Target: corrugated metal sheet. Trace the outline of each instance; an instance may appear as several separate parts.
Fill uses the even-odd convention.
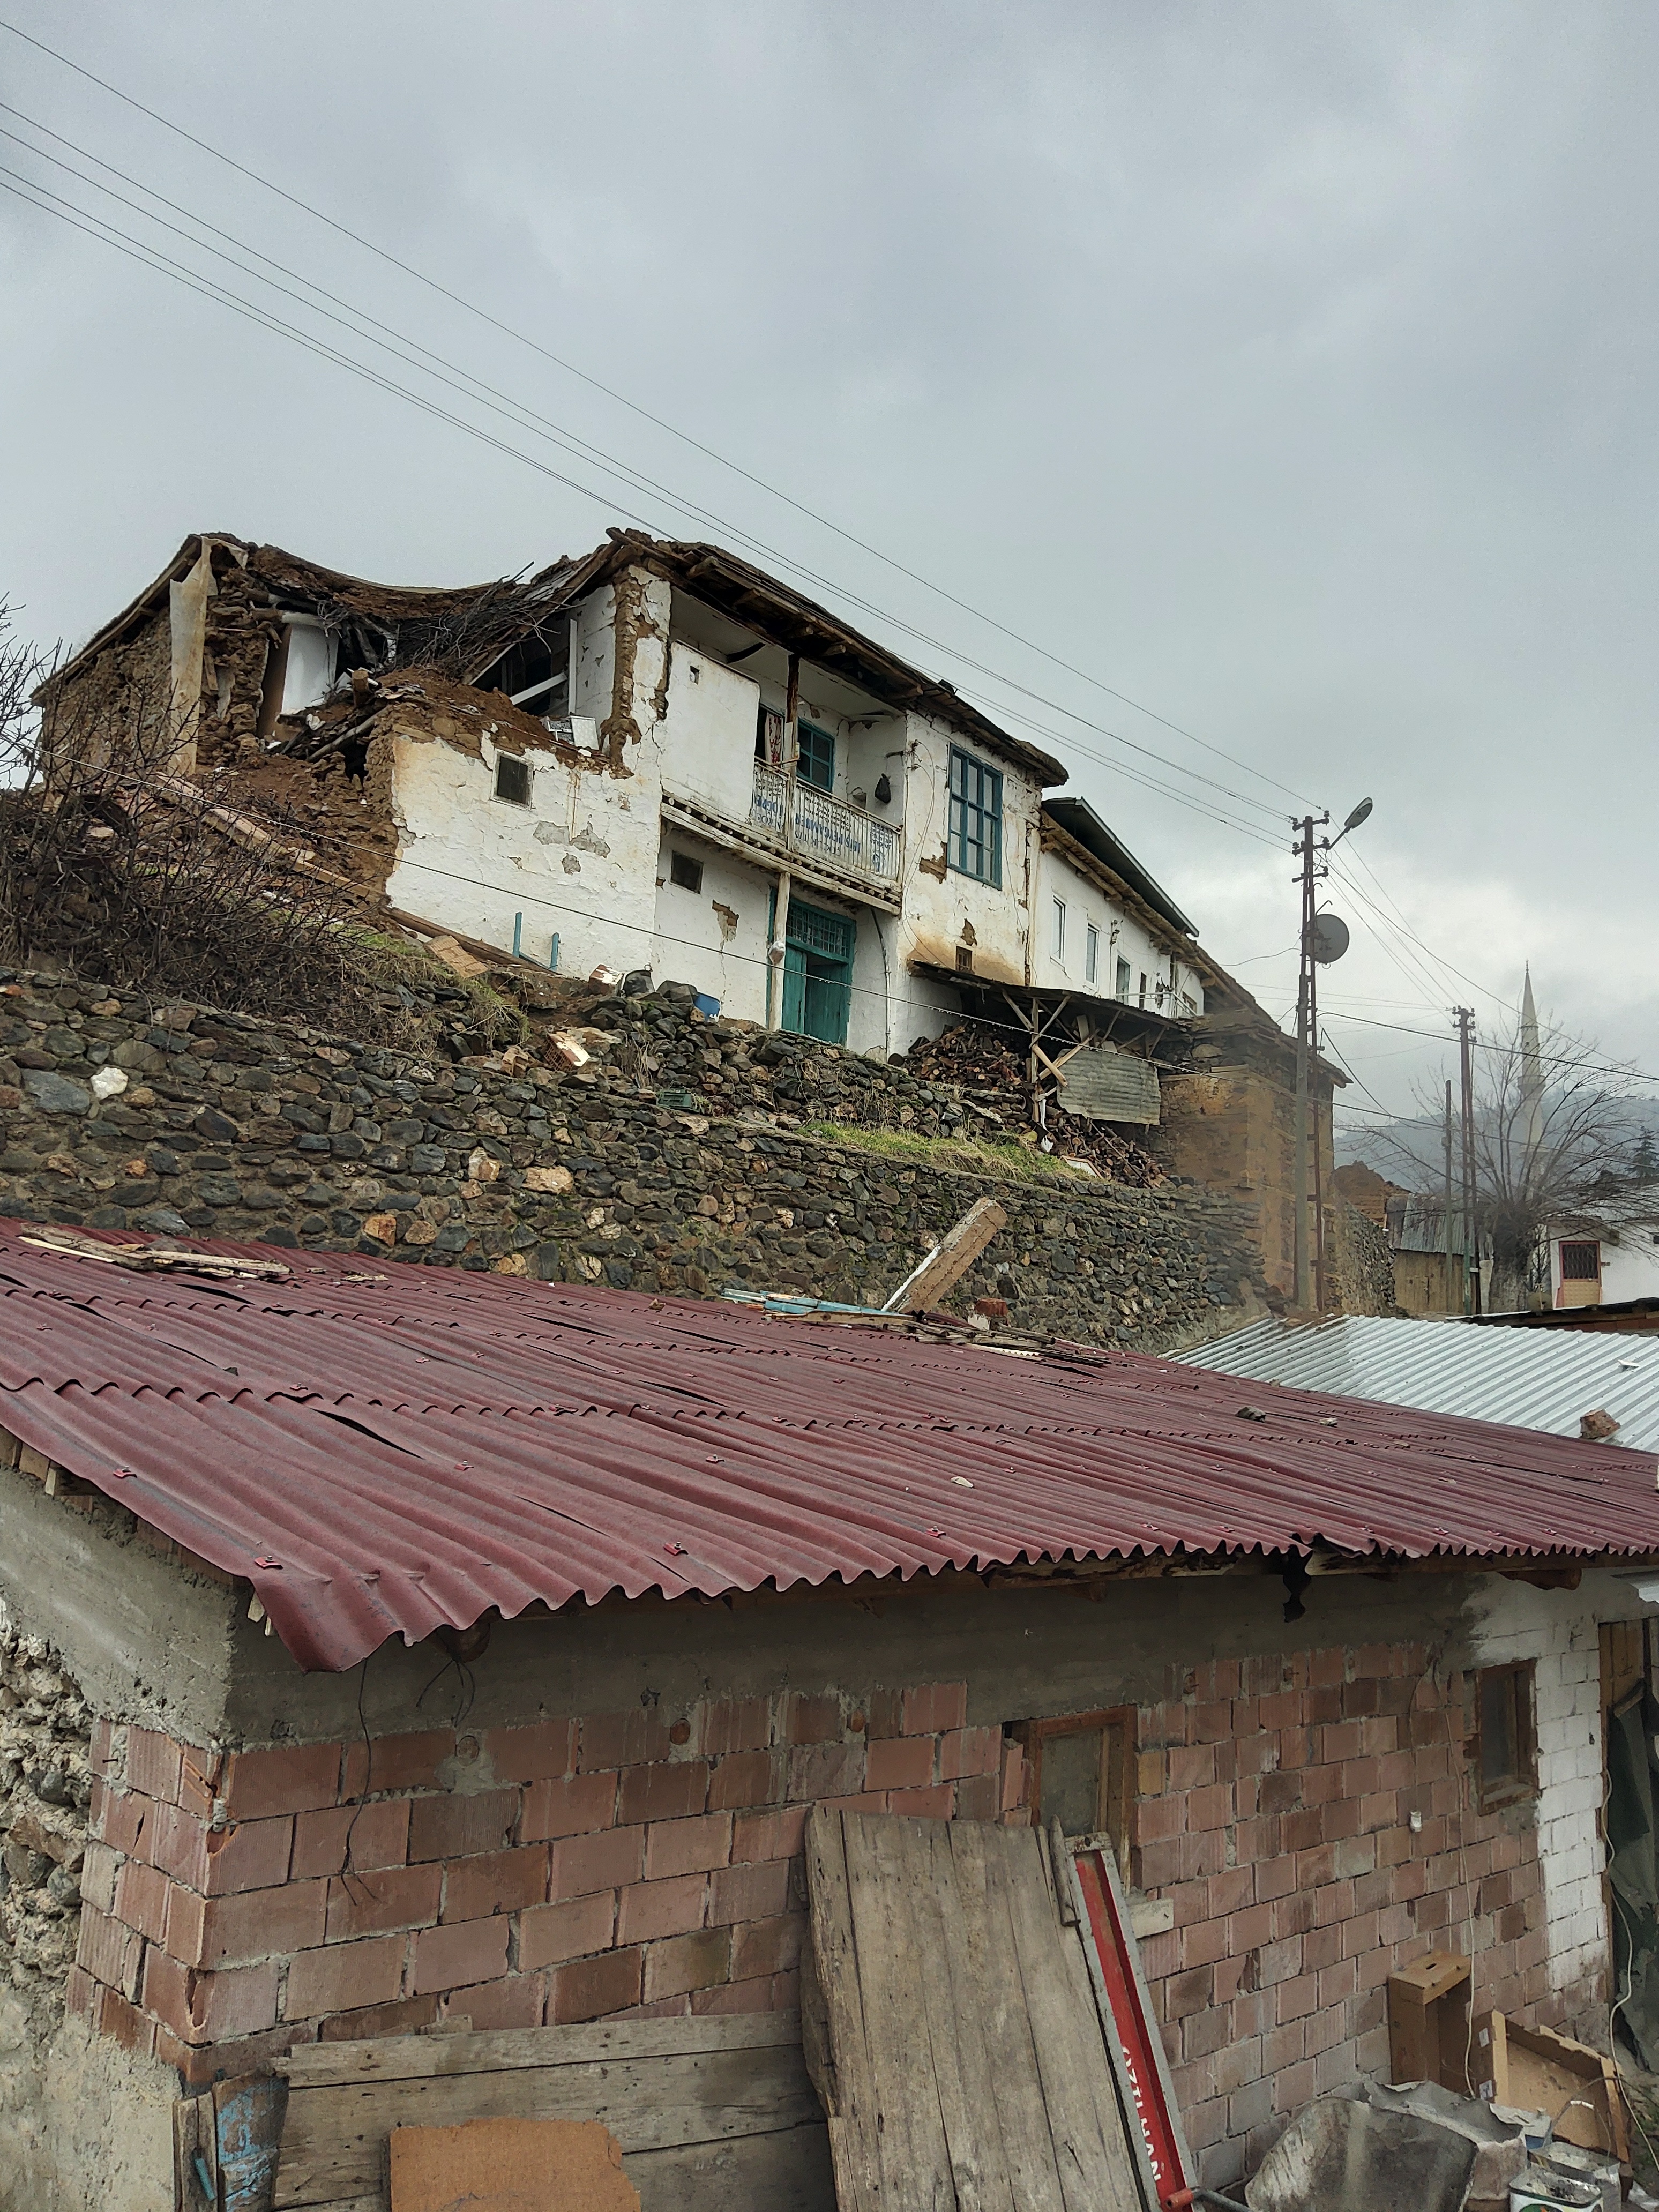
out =
[[[252,1583],[290,1650],[308,1668],[344,1668],[394,1633],[412,1640],[499,1610],[659,1591],[669,1596],[1066,1559],[1304,1549],[1317,1540],[1356,1553],[1659,1554],[1653,1458],[1344,1400],[1273,1393],[1265,1420],[1242,1417],[1237,1383],[1176,1363],[1074,1347],[1027,1358],[706,1304],[245,1246],[294,1270],[283,1283],[137,1276],[29,1247],[0,1224],[0,1424],[198,1555]]]
[[[1085,1048],[1064,1063],[1064,1086],[1058,1102],[1067,1111],[1115,1122],[1155,1126],[1160,1120],[1160,1092],[1158,1072],[1148,1061],[1109,1045]]]
[[[1313,1327],[1269,1321],[1182,1355],[1182,1363],[1237,1376],[1437,1413],[1522,1426],[1559,1436],[1577,1437],[1581,1416],[1593,1410],[1608,1410],[1620,1423],[1618,1444],[1659,1450],[1659,1340],[1634,1335],[1600,1336],[1467,1328],[1456,1323],[1349,1316]]]

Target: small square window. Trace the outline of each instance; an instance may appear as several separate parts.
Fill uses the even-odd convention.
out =
[[[703,866],[702,861],[678,851],[672,851],[671,855],[670,880],[675,885],[692,892],[701,892],[703,878]]]
[[[531,803],[532,771],[527,763],[520,757],[508,754],[500,754],[496,759],[495,788],[496,797],[516,805],[527,805]]]
[[[1476,1733],[1474,1742],[1475,1777],[1480,1811],[1485,1812],[1534,1794],[1537,1786],[1534,1703],[1534,1663],[1529,1661],[1479,1670],[1475,1674]]]
[[[1128,1847],[1136,1747],[1133,1709],[1122,1708],[1027,1723],[1017,1730],[1030,1767],[1030,1798],[1036,1816],[1045,1827],[1057,1818],[1069,1838],[1089,1835],[1109,1838],[1126,1881],[1129,1875]]]
[[[1600,1245],[1598,1241],[1583,1241],[1563,1242],[1560,1247],[1562,1280],[1596,1281],[1600,1275]]]
[[[1085,978],[1086,982],[1092,984],[1097,981],[1099,957],[1100,934],[1098,928],[1091,923],[1085,927]]]

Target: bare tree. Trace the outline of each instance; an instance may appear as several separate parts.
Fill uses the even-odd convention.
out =
[[[1626,1102],[1636,1083],[1632,1067],[1610,1062],[1600,1045],[1553,1022],[1540,1022],[1530,1030],[1522,1019],[1480,1051],[1478,1058],[1474,1127],[1480,1224],[1493,1261],[1493,1307],[1524,1304],[1542,1240],[1550,1230],[1593,1226],[1595,1202],[1616,1192],[1624,1179],[1632,1132]]]
[[[164,663],[69,699],[48,681],[58,661],[19,639],[9,609],[0,604],[0,957],[16,968],[52,966],[110,984],[273,1018],[297,1018],[380,1042],[419,1045],[424,1023],[403,979],[420,980],[420,957],[373,931],[368,890],[316,864],[313,832],[285,805],[232,775],[184,769],[189,751]]]
[[[1633,1068],[1610,1061],[1600,1044],[1549,1020],[1528,1022],[1522,1017],[1476,1048],[1474,1122],[1478,1235],[1492,1261],[1486,1302],[1494,1309],[1525,1304],[1544,1238],[1551,1230],[1593,1229],[1595,1205],[1629,1186],[1633,1131],[1627,1102],[1636,1084]],[[1376,1131],[1370,1139],[1373,1164],[1407,1184],[1430,1208],[1439,1209],[1443,1188],[1438,1157],[1444,1083],[1439,1080],[1416,1089],[1422,1115],[1393,1131]],[[1458,1158],[1462,1133],[1454,1133],[1454,1163]],[[1455,1183],[1454,1218],[1462,1196]]]

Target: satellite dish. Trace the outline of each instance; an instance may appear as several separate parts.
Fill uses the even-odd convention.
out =
[[[1322,912],[1315,916],[1311,930],[1311,950],[1313,959],[1322,964],[1328,964],[1340,959],[1350,946],[1350,933],[1346,924],[1334,914]]]

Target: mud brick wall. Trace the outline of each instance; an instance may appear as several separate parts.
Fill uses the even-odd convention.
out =
[[[1534,1804],[1482,1816],[1474,1807],[1464,1744],[1474,1725],[1470,1677],[1436,1678],[1423,1645],[1395,1644],[1211,1663],[1188,1672],[1168,1699],[1141,1710],[1134,1870],[1147,1892],[1174,1901],[1176,1927],[1140,1946],[1186,2124],[1208,2186],[1224,2186],[1252,2170],[1297,2110],[1316,2094],[1363,2075],[1388,2076],[1387,1978],[1436,1948],[1472,1956],[1474,2004],[1558,2025],[1588,1992],[1551,1988],[1550,1934]],[[1540,1717],[1553,1690],[1548,1662],[1540,1662]]]
[[[838,1693],[707,1701],[672,1715],[648,1708],[459,1735],[455,1730],[217,1754],[143,1728],[100,1725],[78,1960],[70,1976],[70,2008],[131,2048],[156,2053],[193,2081],[268,2058],[295,2042],[402,2033],[463,2017],[479,2028],[795,2007],[805,1920],[801,1848],[807,1806],[817,1801],[926,1815],[1023,1820],[1024,1758],[997,1727],[966,1727],[967,1686],[958,1681],[883,1692],[864,1710]]]
[[[0,1213],[31,1219],[356,1251],[370,1256],[700,1297],[736,1284],[878,1304],[981,1194],[997,1196],[1011,1219],[952,1297],[959,1310],[978,1294],[1007,1297],[1017,1325],[1151,1348],[1196,1340],[1254,1316],[1258,1281],[1244,1219],[1233,1200],[1187,1185],[1143,1191],[944,1171],[815,1140],[781,1124],[678,1110],[629,1076],[533,1066],[517,1079],[482,1066],[424,1062],[347,1039],[58,979],[15,976],[0,981]],[[923,1085],[868,1062],[806,1078],[792,1055],[787,1077],[829,1104],[875,1087],[900,1119]],[[747,1054],[740,1040],[710,1037],[715,1057]]]

